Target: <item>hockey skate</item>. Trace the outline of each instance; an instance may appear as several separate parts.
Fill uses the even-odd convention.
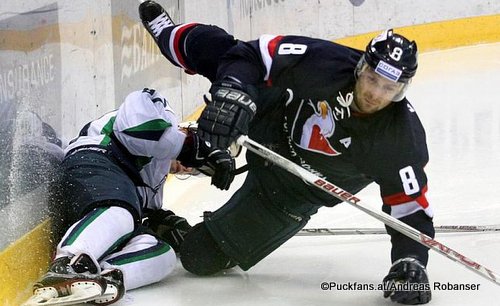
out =
[[[94,301],[103,305],[111,303],[122,297],[124,292],[123,283],[123,278],[119,270],[113,270],[100,276],[98,267],[88,255],[81,254],[72,258],[66,257],[62,257],[55,260],[51,265],[48,272],[34,286],[34,291],[33,296],[22,306],[49,305],[71,305]]]
[[[114,269],[110,270],[106,270],[101,273],[101,277],[103,277],[107,284],[104,294],[91,301],[92,304],[101,305],[108,305],[113,303],[117,301],[123,297],[125,290],[123,280],[123,273],[118,269]]]
[[[175,25],[170,17],[161,5],[153,1],[145,1],[139,5],[139,12],[140,18],[144,26],[157,42],[162,31],[166,28]]]

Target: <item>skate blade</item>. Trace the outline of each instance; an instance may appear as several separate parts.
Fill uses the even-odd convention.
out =
[[[32,297],[25,302],[22,306],[32,306],[59,305],[57,306],[71,305],[93,301],[97,297],[101,296],[102,290],[101,286],[97,283],[88,281],[83,282],[76,282],[70,285],[72,293],[70,295],[58,297],[58,294],[56,289],[52,287],[48,287],[37,289]]]
[[[118,295],[118,290],[115,286],[109,285],[108,284],[107,289],[104,294],[93,300],[95,303],[100,304],[108,304],[116,299]]]

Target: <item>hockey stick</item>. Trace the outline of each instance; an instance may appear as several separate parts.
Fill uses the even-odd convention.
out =
[[[238,144],[257,154],[300,178],[309,184],[359,209],[410,238],[460,264],[483,277],[500,286],[498,274],[474,261],[466,257],[460,253],[435,240],[412,227],[389,215],[378,211],[362,204],[360,199],[339,187],[315,175],[303,168],[269,149],[245,136],[240,136],[237,140]]]
[[[337,235],[359,235],[386,234],[387,232],[385,228],[306,228],[299,231],[295,236],[314,236]],[[435,226],[435,233],[467,233],[490,232],[496,232],[500,231],[500,225],[486,225],[482,226],[462,225],[446,225],[442,226]]]

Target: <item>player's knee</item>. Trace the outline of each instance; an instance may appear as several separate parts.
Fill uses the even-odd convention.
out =
[[[194,274],[202,276],[206,276],[214,274],[222,270],[229,268],[230,258],[221,251],[219,247],[210,234],[203,223],[199,223],[186,235],[185,239],[180,248],[180,258],[184,269]]]

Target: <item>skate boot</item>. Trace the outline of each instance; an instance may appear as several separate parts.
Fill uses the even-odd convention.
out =
[[[157,42],[162,31],[166,28],[175,25],[170,17],[161,5],[153,1],[147,0],[139,5],[139,12],[140,18],[144,26]]]
[[[92,304],[101,305],[108,305],[113,303],[117,301],[123,297],[125,290],[123,280],[123,273],[118,269],[113,269],[111,270],[106,270],[101,273],[101,275],[106,281],[107,285],[105,293],[101,296],[91,302]]]
[[[62,257],[55,260],[51,265],[48,271],[34,286],[34,291],[33,295],[23,306],[48,305],[69,305],[91,301],[104,294],[107,286],[107,281],[103,276],[99,275],[100,269],[92,259],[87,254],[80,254],[73,257]]]

